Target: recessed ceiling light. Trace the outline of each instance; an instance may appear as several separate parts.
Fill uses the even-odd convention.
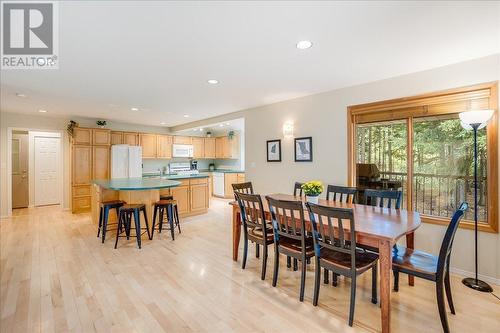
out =
[[[167,123],[163,122],[160,122],[160,125],[165,125]]]
[[[220,124],[219,127],[223,127],[224,125],[225,124]]]
[[[209,79],[207,82],[210,84],[214,85],[219,83],[219,81],[215,79]]]
[[[139,109],[135,107],[133,107],[132,106],[131,111],[139,111]]]
[[[198,129],[201,131],[199,132],[203,131],[203,128]]]
[[[302,40],[297,43],[296,46],[299,49],[307,49],[311,47],[313,45],[311,41],[306,40]]]
[[[197,131],[197,129],[195,128],[193,128],[193,131]]]
[[[38,112],[41,113],[47,113],[47,111],[42,109],[39,109]]]
[[[228,122],[225,124],[228,126],[231,124]]]
[[[188,118],[190,116],[186,114],[182,116],[185,118]]]
[[[16,96],[20,98],[25,98],[28,96],[22,93],[16,93]]]

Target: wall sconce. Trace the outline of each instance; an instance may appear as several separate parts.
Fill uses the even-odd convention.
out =
[[[285,138],[292,138],[294,134],[294,123],[290,121],[288,121],[283,124],[283,134]]]

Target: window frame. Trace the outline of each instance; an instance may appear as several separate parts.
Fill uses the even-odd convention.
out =
[[[356,182],[356,160],[355,128],[356,124],[393,120],[406,120],[407,130],[407,192],[413,194],[413,118],[428,116],[453,114],[477,108],[484,108],[493,109],[494,113],[487,126],[487,149],[488,159],[487,164],[488,210],[486,223],[478,223],[478,230],[498,234],[498,114],[498,81],[414,96],[356,105],[347,106],[348,164],[348,185],[353,187]],[[441,225],[446,225],[450,222],[448,218],[420,214],[422,222]],[[474,221],[463,219],[460,223],[460,228],[474,229]],[[408,211],[413,209],[412,194],[406,197]]]

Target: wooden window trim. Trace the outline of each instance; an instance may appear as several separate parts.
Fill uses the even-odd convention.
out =
[[[487,223],[478,223],[478,230],[493,233],[498,233],[498,121],[498,81],[414,96],[357,105],[348,106],[347,111],[348,157],[348,185],[352,186],[356,183],[355,167],[356,163],[355,158],[355,124],[380,121],[404,119],[412,123],[413,118],[454,113],[472,109],[477,105],[484,105],[486,98],[488,102],[487,108],[494,110],[494,114],[487,127],[487,141],[488,163],[487,167],[488,179],[488,203]],[[408,169],[408,184],[412,183],[413,175],[412,163],[413,159],[412,145],[413,137],[413,127],[411,123],[408,129]],[[445,225],[449,224],[449,219],[421,214],[422,221],[426,223]],[[474,229],[474,221],[468,220],[461,220],[460,228]],[[453,107],[440,108],[436,106],[454,102]],[[412,204],[408,198],[408,209],[412,209]]]

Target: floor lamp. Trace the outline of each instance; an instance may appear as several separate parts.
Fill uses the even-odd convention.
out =
[[[478,198],[477,159],[477,131],[485,127],[487,123],[493,115],[494,110],[479,110],[475,111],[469,111],[460,113],[459,116],[461,121],[462,127],[468,130],[473,130],[474,134],[474,203],[475,247],[475,277],[473,278],[469,277],[462,280],[463,284],[475,290],[483,292],[491,292],[493,291],[492,287],[485,282],[478,279]]]

